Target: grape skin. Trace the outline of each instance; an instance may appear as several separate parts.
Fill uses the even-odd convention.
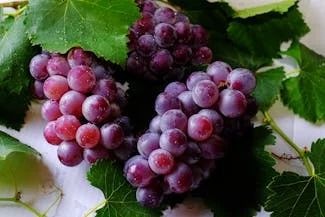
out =
[[[99,95],[92,95],[88,97],[87,97],[83,103],[82,106],[82,113],[85,118],[90,122],[96,124],[102,123],[106,120],[107,120],[110,114],[111,108],[109,101],[104,97]]]
[[[162,132],[166,131],[167,130],[176,128],[184,132],[186,132],[187,124],[187,119],[186,115],[181,111],[183,110],[176,109],[172,109],[170,110],[169,110],[163,114],[160,120],[160,128]]]
[[[79,92],[84,93],[90,92],[95,86],[96,84],[96,77],[92,69],[88,66],[83,65],[79,65],[74,67],[68,72],[67,78],[68,82],[70,88]]]
[[[188,127],[187,132],[190,138],[191,138],[196,141],[202,141],[208,138],[209,138],[213,131],[213,125],[211,121],[205,116],[201,114],[195,114],[190,117],[188,121]]]
[[[43,86],[44,95],[48,98],[52,100],[59,100],[63,94],[67,92],[69,89],[69,87],[67,79],[64,77],[59,75],[55,75],[46,79]]]
[[[63,164],[67,166],[75,166],[79,164],[83,159],[83,152],[81,147],[74,141],[64,141],[58,146],[57,153],[58,157],[62,164]]]
[[[218,102],[218,107],[220,112],[225,116],[231,118],[236,118],[242,115],[245,111],[247,104],[246,98],[245,98],[244,94],[237,90],[228,89],[224,89],[220,94],[220,99]]]
[[[78,118],[80,118],[82,115],[82,105],[86,98],[86,96],[76,91],[72,90],[71,90],[67,92],[60,98],[59,105],[60,112],[63,114],[68,115],[68,114],[76,116]]]
[[[149,165],[152,170],[153,171],[157,174],[168,174],[173,168],[175,163],[174,158],[171,153],[168,152],[168,151],[161,149],[157,149],[153,151],[152,151],[149,156],[148,159]]]

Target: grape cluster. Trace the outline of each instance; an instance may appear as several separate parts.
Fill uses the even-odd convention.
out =
[[[184,76],[186,68],[190,65],[209,64],[212,59],[212,51],[207,47],[208,39],[208,35],[205,29],[199,25],[191,25],[187,16],[168,7],[160,7],[152,0],[146,1],[138,1],[142,16],[142,18],[136,21],[129,29],[129,54],[126,67],[128,72],[138,78],[143,78],[147,80],[155,81],[163,79],[168,81],[181,80]]]
[[[147,207],[155,207],[160,205],[165,195],[173,193],[180,194],[197,188],[204,179],[208,178],[215,167],[216,159],[222,158],[229,143],[231,135],[225,133],[228,126],[224,124],[230,120],[240,120],[244,117],[249,121],[257,113],[257,104],[251,94],[256,85],[256,80],[254,75],[251,71],[241,68],[232,69],[228,64],[217,60],[209,66],[206,72],[200,71],[194,72],[188,77],[186,84],[176,81],[167,85],[163,93],[158,95],[155,102],[155,110],[158,114],[150,122],[149,130],[138,139],[137,146],[139,155],[134,156],[125,163],[124,172],[126,179],[137,188],[136,196],[139,203]]]
[[[96,160],[106,158],[116,158],[121,160],[125,160],[132,156],[136,150],[136,141],[132,134],[132,127],[130,121],[127,117],[121,115],[121,110],[126,104],[126,98],[124,90],[116,83],[112,77],[114,70],[111,64],[105,63],[96,57],[92,53],[87,52],[80,48],[73,48],[66,55],[44,52],[33,57],[30,63],[30,73],[35,79],[32,88],[34,97],[45,100],[42,106],[41,112],[42,116],[47,123],[44,129],[43,134],[48,143],[54,145],[58,145],[57,154],[59,159],[65,166],[74,166],[80,163],[84,159],[90,163],[94,163]]]

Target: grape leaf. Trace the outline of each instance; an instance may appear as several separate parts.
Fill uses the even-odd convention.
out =
[[[90,181],[92,185],[102,190],[104,194],[106,199],[106,203],[104,207],[98,210],[96,217],[112,216],[117,217],[151,217],[160,216],[161,214],[160,210],[156,209],[148,209],[143,207],[136,201],[135,194],[136,190],[128,183],[123,175],[122,169],[115,163],[111,161],[99,161],[93,165],[88,172],[87,175],[88,180]]]
[[[283,103],[287,106],[296,114],[309,121],[314,122],[325,120],[325,90],[323,86],[325,82],[325,57],[316,53],[304,45],[300,43],[294,43],[290,49],[285,54],[289,55],[297,59],[300,68],[300,72],[298,76],[290,78],[284,81],[283,86],[281,93],[281,98]]]
[[[11,27],[15,20],[15,18],[11,16],[9,16],[5,18],[0,24],[0,40],[1,40]]]
[[[31,147],[27,145],[22,143],[18,140],[1,131],[0,132],[0,160],[5,160],[8,155],[15,152],[19,152],[37,155],[40,155],[36,150]]]
[[[257,85],[253,93],[253,95],[256,99],[259,105],[259,110],[263,111],[267,111],[273,104],[276,100],[280,93],[280,91],[282,87],[282,81],[284,78],[285,73],[282,66],[278,68],[276,68],[265,71],[261,73],[257,73],[256,76],[257,81]]]
[[[245,19],[238,19],[234,20],[229,24],[228,33],[231,40],[240,47],[242,47],[250,51],[254,54],[259,55],[266,57],[277,57],[280,50],[280,45],[284,42],[288,41],[292,39],[296,39],[304,35],[310,30],[304,21],[302,15],[299,11],[295,5],[288,12],[283,14],[275,13],[269,13]],[[276,33],[282,33],[280,34],[274,34]]]
[[[87,50],[93,51],[98,57],[103,57],[114,62],[122,65],[126,59],[128,50],[127,45],[128,40],[126,35],[128,34],[128,28],[134,21],[140,17],[138,8],[133,0],[76,0],[30,0],[27,21],[27,27],[33,44],[39,44],[45,49],[64,53],[74,46],[79,46]]]
[[[309,156],[315,168],[315,175],[307,177],[301,176],[291,172],[286,172],[274,178],[268,187],[272,192],[268,198],[265,208],[268,211],[273,211],[271,217],[325,217],[325,143],[325,139],[316,141],[312,145],[311,152]]]
[[[13,23],[11,27],[1,40],[0,45],[0,120],[0,124],[2,124],[17,130],[21,128],[24,122],[25,115],[30,104],[31,96],[29,89],[29,85],[31,81],[31,77],[29,74],[29,69],[28,67],[30,59],[35,55],[38,49],[34,47],[32,47],[25,32],[24,19],[26,17],[22,16]]]

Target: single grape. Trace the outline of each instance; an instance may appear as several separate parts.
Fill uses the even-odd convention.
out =
[[[31,85],[31,90],[33,98],[41,100],[45,99],[46,97],[44,93],[43,88],[44,82],[43,82],[39,80],[35,80]]]
[[[120,146],[113,150],[113,152],[117,159],[124,161],[128,160],[130,157],[137,153],[137,143],[136,139],[132,136],[128,136],[130,137],[126,137],[123,142]]]
[[[141,160],[145,159],[140,155],[135,155],[133,156],[126,161],[124,165],[123,170],[124,175],[126,175],[127,171],[129,167],[132,163],[134,160],[138,160],[143,159]]]
[[[196,115],[192,115],[188,120],[188,130],[187,130],[189,137],[196,141],[202,141],[208,138],[209,138],[213,131],[213,125],[211,121],[205,116],[201,114],[194,114]]]
[[[218,87],[225,84],[227,80],[227,78],[229,74],[232,69],[231,68],[227,63],[220,61],[216,61],[209,65],[209,66],[207,69],[207,73],[211,78],[211,79]]]
[[[120,106],[115,103],[111,103],[110,106],[110,113],[108,119],[108,121],[112,121],[121,116],[121,110]]]
[[[136,52],[131,52],[133,53],[129,54],[126,65],[127,71],[134,75],[139,76],[143,76],[143,75],[146,70],[146,64],[144,58]]]
[[[176,46],[175,46],[172,51],[172,55],[174,59],[174,62],[179,65],[183,65],[187,64],[190,60],[192,56],[192,50],[188,45],[180,44]]]
[[[187,164],[191,165],[197,163],[201,158],[201,150],[197,143],[193,141],[188,141],[187,144],[187,148],[180,158],[181,161]]]
[[[153,17],[156,23],[163,23],[174,24],[176,20],[175,13],[175,11],[170,8],[166,7],[161,7],[156,10]]]
[[[155,33],[154,36],[157,44],[161,47],[162,47],[166,48],[171,46],[174,45],[177,36],[174,28],[172,25],[165,23],[159,23],[159,24],[155,26],[154,33]]]
[[[50,59],[49,60],[47,66],[47,70],[50,76],[51,75],[59,75],[64,76],[66,77],[70,69],[70,66],[66,59],[62,56],[57,56]]]
[[[117,94],[117,87],[115,81],[111,79],[101,79],[96,82],[96,85],[92,91],[92,94],[96,95],[100,95],[106,98],[109,102],[113,102],[116,98]]]
[[[191,23],[190,22],[190,21],[188,17],[182,13],[178,11],[177,10],[175,15],[176,17],[176,23],[179,22]]]
[[[222,158],[224,155],[225,141],[220,137],[216,135],[213,135],[209,138],[199,143],[200,148],[202,157],[206,159],[212,159],[210,160]]]
[[[82,113],[85,118],[89,121],[95,124],[103,123],[103,122],[107,120],[110,114],[110,110],[111,110],[110,104],[106,98],[102,96],[98,95],[92,95],[88,97],[87,97],[83,103],[82,106]]]
[[[144,158],[148,159],[149,156],[151,152],[159,148],[159,145],[160,135],[156,133],[145,133],[138,139],[137,146],[138,151]]]
[[[147,186],[138,188],[136,192],[136,198],[138,203],[145,207],[152,208],[158,207],[162,202],[164,197],[163,190],[162,188],[157,186],[158,185],[152,185],[152,184]]]
[[[81,65],[80,66],[76,66],[71,69],[68,73],[67,79],[70,88],[79,92],[83,93],[87,93],[89,92],[95,87],[96,83],[96,77],[93,71],[89,66]]]
[[[168,185],[171,192],[179,194],[187,192],[190,188],[193,182],[193,176],[191,168],[187,165],[184,163],[180,162],[176,164],[174,168],[170,173],[165,176],[165,181]]]
[[[254,75],[250,70],[242,68],[239,68],[232,70],[229,74],[227,78],[227,80],[228,84],[229,82],[230,88],[241,91],[244,95],[249,94],[255,89],[256,85],[256,79]]]
[[[195,72],[191,73],[191,74],[188,78],[186,82],[186,85],[189,90],[192,90],[199,81],[206,80],[210,80],[210,78],[208,74],[204,72],[200,71]]]
[[[155,12],[158,7],[155,3],[156,2],[150,1],[145,1],[142,5],[142,12],[150,12],[148,13],[154,14]]]
[[[38,54],[31,59],[29,66],[30,74],[37,80],[45,80],[49,75],[47,69],[47,65],[50,57],[45,54]]]
[[[225,116],[231,118],[236,118],[240,116],[245,112],[247,104],[246,98],[245,98],[244,94],[237,90],[227,89],[223,89],[225,90],[221,91],[218,103],[218,107],[220,112]]]
[[[128,102],[125,91],[122,88],[118,87],[117,90],[117,94],[115,102],[122,108],[124,108],[127,104]]]
[[[191,40],[192,36],[192,33],[190,24],[187,22],[178,22],[174,25],[175,29],[178,43],[182,44],[186,44],[187,43]]]
[[[167,130],[176,128],[184,132],[186,132],[187,128],[187,118],[186,116],[181,110],[177,109],[173,109],[166,111],[162,116],[160,122],[160,127],[162,131],[163,132]]]
[[[74,141],[64,141],[58,146],[57,153],[58,157],[62,164],[66,165],[67,166],[75,166],[79,164],[83,159],[83,149]]]
[[[213,132],[217,134],[219,134],[223,129],[223,122],[224,122],[222,117],[216,110],[212,109],[203,109],[198,113],[207,117],[213,124]]]
[[[67,57],[67,60],[70,66],[73,67],[80,65],[90,66],[91,65],[93,61],[93,57],[91,53],[83,50],[82,48],[74,48],[70,50]]]
[[[55,129],[57,136],[61,139],[66,141],[75,139],[76,134],[77,130],[80,126],[81,125],[80,122],[75,116],[71,115],[64,115],[62,116],[56,120],[55,125]]]
[[[194,102],[192,95],[192,91],[183,91],[178,97],[178,98],[181,103],[182,111],[188,116],[190,116],[196,113],[200,110],[199,106]]]
[[[77,129],[76,134],[76,140],[79,145],[83,148],[92,148],[98,144],[100,139],[100,133],[99,129],[96,125],[89,123],[85,123],[87,124],[82,125]]]
[[[150,169],[148,161],[142,158],[130,158],[126,164],[125,163],[126,168],[124,168],[126,178],[129,182],[132,185],[136,187],[144,187],[150,184],[150,183],[155,176],[154,172]]]
[[[133,128],[130,118],[126,116],[119,116],[121,117],[117,117],[114,121],[114,123],[118,124],[123,130],[125,135],[129,135],[132,134]]]
[[[63,94],[67,92],[69,89],[68,82],[66,78],[62,76],[56,75],[55,75],[46,79],[43,86],[43,90],[46,97],[52,100],[59,100]]]
[[[160,123],[161,117],[162,116],[158,115],[154,117],[151,121],[149,127],[149,131],[153,133],[161,133]]]
[[[211,61],[213,56],[212,51],[209,47],[203,46],[204,47],[200,47],[193,52],[192,63],[194,65],[200,65],[209,64]]]
[[[157,174],[168,174],[173,168],[175,163],[174,158],[171,153],[168,152],[168,151],[161,149],[157,149],[153,151],[152,151],[149,156],[148,159],[149,165],[152,170],[153,171]]]
[[[83,156],[84,160],[90,164],[92,164],[99,160],[104,159],[112,159],[112,157],[108,150],[102,146],[100,145],[98,145],[92,148],[85,148],[83,152]]]
[[[114,149],[120,146],[124,140],[124,133],[122,129],[119,125],[115,124],[107,123],[108,124],[104,124],[100,129],[101,139],[100,141],[102,145],[108,149]]]
[[[169,51],[165,49],[162,49],[158,51],[150,58],[149,67],[154,73],[159,74],[163,74],[168,72],[168,70],[170,70],[173,63],[173,58]]]
[[[250,119],[254,117],[257,114],[258,110],[258,104],[255,97],[248,95],[246,96],[247,106],[244,114]]]
[[[172,96],[167,93],[163,92],[164,93],[159,94],[156,99],[155,104],[155,111],[160,115],[164,114],[167,111],[173,109],[181,109],[181,104],[178,98]]]
[[[51,121],[47,123],[43,131],[43,133],[44,137],[49,144],[54,145],[59,145],[63,140],[58,137],[55,130],[55,121]]]
[[[193,166],[192,164],[191,168],[193,176],[193,180],[192,184],[190,188],[190,190],[194,190],[198,188],[203,180],[204,176],[203,178],[203,172],[201,168],[195,165]]]
[[[181,130],[177,129],[170,129],[168,130],[167,130],[161,134],[159,143],[161,148],[169,152],[170,153],[174,156],[179,156],[183,154],[187,148],[187,138],[186,136]]]
[[[144,57],[148,57],[155,53],[157,49],[157,45],[153,36],[149,34],[145,34],[145,35],[140,36],[137,41],[137,47],[136,45],[137,51],[138,53]]]
[[[192,37],[191,44],[193,44],[193,46],[202,46],[207,45],[208,41],[208,34],[207,32],[202,26],[198,25],[191,25]]]
[[[73,90],[69,90],[71,91],[66,92],[61,98],[59,102],[59,107],[62,114],[68,115],[68,114],[76,116],[78,118],[82,117],[82,105],[86,98],[87,97],[83,94]]]
[[[135,50],[136,49],[137,39],[137,34],[133,28],[129,28],[129,32],[128,36],[129,42],[127,44],[129,51],[130,52]]]
[[[45,121],[50,122],[48,121],[53,121],[62,116],[62,112],[61,114],[59,107],[59,103],[56,101],[50,100],[46,100],[43,104],[42,106],[41,113],[42,116]]]
[[[164,92],[165,92],[172,96],[176,97],[183,92],[187,90],[186,85],[184,83],[180,82],[179,82],[175,81],[177,82],[172,82],[168,84],[165,88]]]
[[[214,82],[213,82],[209,80],[201,80],[203,81],[199,81],[195,86],[192,91],[192,96],[195,103],[199,106],[203,108],[208,108],[212,106],[212,105],[216,103],[219,97],[219,92],[217,87]]]
[[[153,22],[152,16],[151,16],[145,15],[147,16],[144,16],[140,19],[136,21],[132,27],[132,28],[138,37],[146,33],[150,33],[149,34],[153,33],[155,25],[154,20]]]

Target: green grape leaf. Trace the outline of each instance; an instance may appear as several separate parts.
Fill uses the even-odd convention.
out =
[[[302,14],[299,11],[295,5],[288,12],[283,14],[275,13],[269,13],[245,19],[238,19],[234,20],[229,24],[228,33],[231,40],[240,47],[242,47],[250,51],[254,54],[259,55],[266,57],[277,57],[280,50],[280,46],[282,43],[290,40],[299,38],[307,33],[310,30],[304,21]],[[282,34],[273,34],[276,33],[281,33]]]
[[[100,161],[93,164],[87,174],[88,179],[92,185],[102,190],[106,199],[106,203],[104,207],[98,210],[96,217],[104,217],[108,216],[115,217],[159,217],[161,214],[160,210],[156,209],[150,209],[142,207],[136,200],[135,195],[136,189],[131,186],[127,181],[123,175],[122,168],[118,166],[115,162],[109,161]]]
[[[15,22],[15,18],[11,16],[10,16],[6,18],[0,23],[0,40],[2,39],[11,27],[14,22]]]
[[[6,125],[6,126],[17,130],[21,128],[24,122],[25,116],[30,104],[31,96],[29,89],[29,85],[31,81],[31,77],[29,74],[29,70],[28,66],[31,58],[36,54],[37,50],[35,47],[32,47],[25,32],[24,20],[25,16],[23,15],[16,20],[6,34],[5,34],[0,42],[0,106],[0,124]]]
[[[127,56],[128,28],[136,19],[140,18],[139,10],[136,4],[133,0],[85,0],[81,1],[77,0],[31,0],[29,3],[27,22],[27,29],[33,44],[39,44],[45,49],[62,53],[67,52],[71,47],[79,46],[86,50],[93,51],[98,57],[102,57],[115,63],[123,65]]]
[[[325,139],[316,141],[312,145],[311,152],[309,156],[315,168],[315,175],[307,177],[301,176],[291,172],[286,172],[274,178],[268,187],[271,191],[271,193],[267,200],[265,208],[268,211],[272,211],[271,217],[325,217],[325,143]]]
[[[287,106],[296,114],[307,120],[312,122],[323,121],[325,120],[325,90],[323,86],[325,82],[325,57],[318,54],[309,48],[304,45],[300,43],[294,43],[290,49],[285,54],[289,55],[297,59],[300,68],[300,72],[298,76],[289,78],[283,82],[283,88],[281,91],[281,98],[283,103]]]
[[[280,94],[280,91],[282,87],[282,82],[285,76],[285,73],[283,67],[278,67],[280,68],[276,68],[272,69],[259,73],[256,74],[257,85],[253,93],[253,95],[256,99],[259,105],[259,110],[263,111],[267,111],[274,103]]]
[[[250,217],[255,215],[258,210],[263,206],[268,192],[266,188],[267,185],[277,173],[273,168],[275,161],[268,152],[264,151],[265,145],[275,145],[275,138],[272,134],[271,130],[262,126],[253,129],[252,133],[247,135],[243,138],[231,144],[231,147],[224,159],[216,162],[217,168],[215,172],[209,179],[202,183],[201,187],[193,192],[192,195],[203,198],[205,202],[215,215],[219,217]],[[232,178],[235,174],[236,177],[240,177],[240,180]]]
[[[36,150],[29,146],[20,142],[20,141],[13,137],[12,137],[4,132],[0,131],[0,160],[5,160],[10,153],[19,152],[26,153],[36,155],[40,155],[40,153],[36,151]]]

